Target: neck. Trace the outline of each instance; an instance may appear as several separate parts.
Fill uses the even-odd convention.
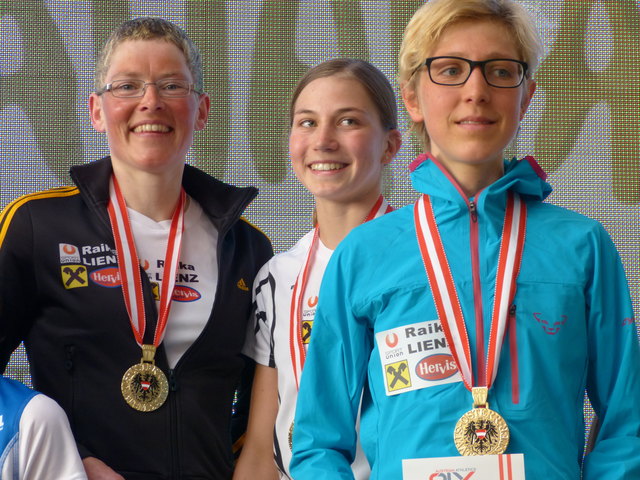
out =
[[[326,247],[333,250],[346,236],[353,228],[363,223],[379,196],[381,192],[375,192],[375,196],[371,195],[356,202],[351,202],[347,204],[320,199],[316,198],[316,205],[317,219],[320,239]]]
[[[182,175],[167,175],[161,176],[138,171],[133,172],[121,171],[114,166],[114,174],[117,179],[122,194],[128,207],[157,222],[171,219],[180,195]]]
[[[468,199],[474,197],[482,190],[503,176],[504,170],[502,160],[498,163],[475,165],[471,164],[455,165],[445,165],[445,167],[454,178]]]

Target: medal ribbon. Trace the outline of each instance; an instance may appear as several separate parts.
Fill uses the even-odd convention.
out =
[[[432,208],[429,196],[423,195],[414,205],[414,218],[420,251],[431,288],[436,308],[444,333],[467,389],[471,390],[474,385],[470,344],[465,322],[454,282]],[[495,378],[508,317],[509,307],[515,295],[516,289],[516,280],[520,266],[525,237],[526,221],[526,204],[518,196],[510,192],[507,201],[496,275],[495,293],[486,365],[486,387],[490,388]]]
[[[131,326],[137,343],[142,347],[146,326],[146,322],[140,266],[125,201],[119,188],[116,178],[112,176],[110,183],[110,200],[108,206],[108,211],[114,236],[123,295]],[[186,197],[185,190],[181,189],[179,200],[172,217],[164,262],[162,284],[160,294],[159,314],[152,344],[157,347],[162,340],[167,324],[179,261],[179,255],[184,225],[184,208]]]
[[[290,311],[290,348],[292,363],[296,384],[299,388],[300,377],[305,363],[306,355],[302,335],[304,294],[307,286],[308,278],[310,273],[319,236],[319,230],[316,224],[311,245],[309,249],[304,263],[299,273],[294,286],[292,295]],[[388,213],[394,209],[387,202],[381,194],[378,199],[364,220],[363,223]]]

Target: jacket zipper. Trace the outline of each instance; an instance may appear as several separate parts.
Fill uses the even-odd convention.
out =
[[[70,379],[70,406],[71,418],[68,419],[73,430],[75,427],[75,384],[74,367],[75,345],[65,345],[65,358],[64,367],[67,371],[69,375]]]
[[[512,404],[519,404],[519,379],[518,356],[517,342],[516,319],[516,304],[511,304],[509,311],[509,323],[508,327],[509,335],[510,357],[511,363],[512,389]]]
[[[180,442],[180,433],[177,427],[178,422],[177,419],[178,411],[175,391],[176,393],[178,389],[178,383],[176,378],[174,369],[168,369],[169,376],[168,381],[169,385],[170,415],[170,431],[174,440],[171,443],[171,478],[178,478],[179,472],[179,456],[178,445]]]
[[[233,223],[229,223],[220,230],[217,248],[218,278],[218,283],[214,300],[208,320],[203,329],[198,336],[179,359],[175,367],[169,369],[169,379],[168,377],[170,396],[170,428],[171,436],[178,441],[172,442],[171,453],[171,466],[172,478],[179,478],[180,452],[178,446],[181,432],[178,426],[178,413],[179,411],[175,392],[179,390],[179,385],[176,372],[197,347],[201,340],[213,317],[220,293],[221,279],[221,256],[223,248],[223,243]],[[235,221],[240,221],[238,217]]]
[[[470,217],[470,243],[472,274],[473,287],[474,309],[476,324],[476,361],[477,385],[486,385],[486,373],[484,339],[484,327],[482,293],[480,274],[479,249],[479,226],[477,208],[477,201],[478,193],[474,200],[467,200]]]

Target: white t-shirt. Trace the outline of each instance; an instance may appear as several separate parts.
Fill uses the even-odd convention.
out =
[[[256,305],[255,322],[255,329],[249,329],[243,352],[262,365],[278,369],[278,392],[280,404],[276,420],[274,450],[276,462],[281,471],[281,478],[290,478],[289,467],[292,453],[289,443],[289,431],[294,418],[298,391],[291,362],[290,341],[290,308],[293,287],[307,257],[313,238],[314,232],[310,231],[289,250],[274,256],[261,268],[254,282],[254,296]],[[306,334],[308,325],[312,328],[322,277],[333,252],[318,241],[303,300],[303,338]],[[369,478],[370,471],[368,463],[359,445],[356,460],[352,466],[356,480]]]
[[[202,332],[211,314],[217,288],[218,274],[217,252],[218,232],[197,202],[190,198],[184,218],[184,228],[180,256],[180,261],[168,320],[163,342],[170,367],[174,368],[182,356]],[[159,298],[156,293],[161,289],[164,261],[171,220],[157,222],[133,210],[128,209],[129,216],[135,240],[138,257],[154,287],[156,298],[156,306],[159,306]]]
[[[25,407],[20,418],[18,440],[13,446],[9,447],[1,461],[1,480],[7,480],[13,479],[20,480],[86,480],[87,478],[65,413],[55,401],[44,395],[38,394],[31,399]]]

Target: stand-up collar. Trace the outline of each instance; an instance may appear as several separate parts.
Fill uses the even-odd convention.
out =
[[[525,199],[535,201],[542,201],[551,193],[552,188],[546,181],[546,174],[532,156],[527,156],[520,160],[515,159],[504,161],[504,175],[493,183],[482,190],[479,196],[484,198],[505,193],[510,190],[518,193]],[[462,190],[456,181],[442,165],[430,154],[420,154],[410,165],[411,179],[413,187],[418,191],[436,198],[442,198],[451,201],[458,197],[464,204],[469,199],[465,198]]]

